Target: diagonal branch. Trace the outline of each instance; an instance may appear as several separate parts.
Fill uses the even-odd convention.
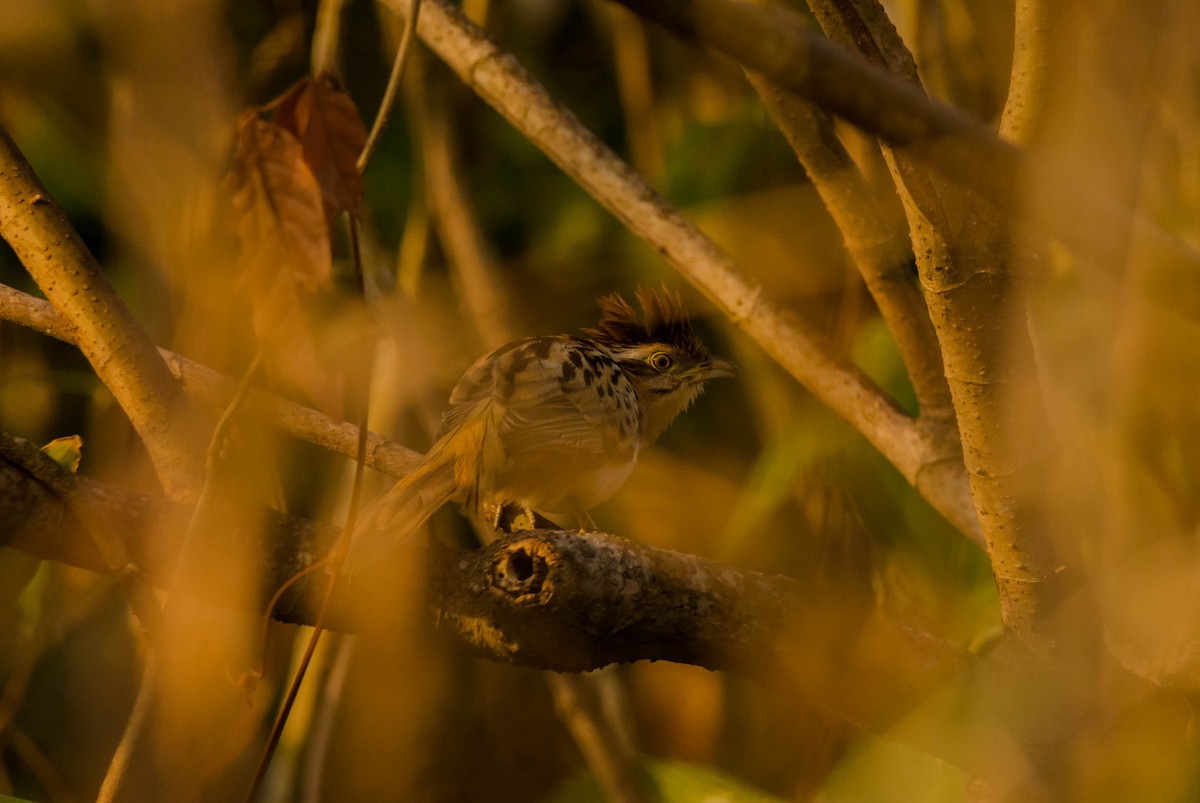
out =
[[[508,311],[514,309],[501,279],[494,255],[481,230],[470,195],[462,177],[458,154],[458,137],[452,127],[437,79],[430,75],[421,75],[419,80],[410,83],[408,96],[426,178],[425,187],[452,278],[466,313],[485,347],[490,350],[514,339],[515,335]],[[443,69],[437,77],[445,78]]]
[[[948,176],[978,190],[999,203],[1012,200],[1026,157],[1020,150],[998,138],[988,126],[948,106],[932,101],[912,82],[889,74],[886,70],[810,30],[798,14],[781,6],[730,0],[618,0],[638,14],[656,22],[685,39],[714,47],[780,86],[897,147],[901,147]]]
[[[747,76],[791,146],[840,231],[846,247],[895,340],[917,396],[921,417],[953,417],[952,405],[943,370],[940,348],[918,282],[908,266],[913,253],[897,227],[887,222],[870,186],[834,131],[832,118],[823,110],[774,85],[757,73],[747,72]]]
[[[163,486],[171,496],[181,498],[195,491],[200,482],[200,468],[182,393],[153,344],[114,290],[103,271],[7,133],[0,128],[0,232],[55,308],[75,328],[77,345],[124,410],[143,441]]]
[[[956,443],[946,440],[943,430],[923,428],[902,412],[864,373],[839,356],[821,333],[763,296],[761,287],[711,241],[560,105],[509,55],[444,0],[423,2],[418,34],[470,86],[638,236],[652,246],[783,367],[840,416],[852,423],[944,516],[968,535],[977,538],[978,530],[961,466],[955,464]],[[407,0],[387,0],[402,15],[408,8]]]
[[[347,422],[337,421],[321,413],[278,396],[253,390],[246,399],[245,408],[285,433],[347,457],[356,457],[359,428]],[[216,409],[224,408],[236,394],[237,380],[167,349],[158,349],[162,358],[187,395]],[[0,319],[9,320],[68,343],[77,344],[77,329],[45,302],[0,283]],[[375,433],[368,433],[366,466],[393,476],[403,476],[422,458],[420,454]]]
[[[1141,289],[1158,305],[1194,320],[1200,319],[1200,253],[1174,235],[1110,199],[1091,194],[1059,165],[1029,154],[998,137],[988,126],[957,110],[930,99],[911,81],[894,75],[810,31],[797,13],[775,6],[762,6],[742,0],[617,0],[624,5],[686,39],[708,45],[774,82],[896,147],[950,179],[977,192],[1005,212],[1023,220],[1029,211],[1023,204],[1032,188],[1056,193],[1053,201],[1040,206],[1038,218],[1028,221],[1041,232],[1060,241],[1111,276],[1121,275],[1125,264],[1095,232],[1132,228],[1132,242],[1155,268]],[[861,32],[850,28],[856,48],[863,39]],[[885,59],[895,55],[885,45],[877,50]]]

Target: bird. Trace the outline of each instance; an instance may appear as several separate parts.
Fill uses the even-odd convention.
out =
[[[729,360],[711,354],[695,332],[679,294],[665,288],[636,290],[641,315],[618,293],[599,299],[600,322],[576,335],[530,337],[505,344],[475,361],[454,387],[435,442],[418,465],[362,511],[343,568],[352,574],[408,540],[437,509],[454,500],[477,522],[490,510],[494,529],[501,511],[512,505],[552,521],[572,520],[580,529],[596,529],[587,510],[610,498],[628,478],[641,454],[702,392],[708,380],[736,375],[736,366]]]

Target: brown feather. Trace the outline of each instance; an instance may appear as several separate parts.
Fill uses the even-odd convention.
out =
[[[688,358],[697,362],[707,359],[709,352],[694,332],[686,310],[678,293],[664,287],[660,290],[642,287],[635,294],[644,314],[640,317],[623,297],[615,293],[599,300],[601,318],[597,326],[582,330],[585,335],[608,347],[623,347],[642,344],[661,343],[672,346]]]

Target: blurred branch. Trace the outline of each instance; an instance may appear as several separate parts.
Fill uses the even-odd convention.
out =
[[[245,403],[246,410],[264,419],[283,432],[347,457],[354,457],[357,452],[358,428],[351,423],[337,421],[321,413],[278,396],[260,391],[251,391]],[[186,394],[216,409],[225,407],[236,394],[237,380],[166,349],[159,349],[160,354]],[[0,319],[9,320],[68,343],[77,343],[76,328],[55,311],[49,303],[0,284]],[[371,432],[368,436],[366,466],[393,476],[402,476],[422,458],[420,454]]]
[[[799,672],[806,691],[831,710],[862,724],[880,727],[963,666],[964,655],[926,634],[890,623],[875,610],[847,611],[797,581],[716,564],[701,558],[646,546],[602,533],[539,531],[508,535],[479,550],[462,551],[435,544],[397,557],[406,561],[426,561],[428,612],[439,628],[463,640],[481,655],[508,663],[576,673],[615,663],[640,660],[671,660],[786,684],[789,673],[802,667],[839,667],[836,677],[815,677],[812,671]],[[337,538],[338,528],[269,511],[265,528],[214,527],[212,540],[201,545],[177,592],[216,604],[228,604],[228,573],[218,569],[229,545],[238,542],[263,561],[257,569],[262,600],[287,579],[323,556]],[[36,556],[96,571],[107,571],[94,546],[79,532],[78,507],[69,510],[55,489],[32,477],[20,463],[0,458],[0,534],[3,544]],[[129,552],[153,583],[165,581],[189,511],[181,505],[140,496],[64,472],[62,478],[93,512],[118,522]],[[272,614],[280,621],[311,624],[325,578],[319,571],[286,591]],[[350,608],[390,585],[367,580],[338,588],[326,622],[330,628],[349,632],[355,626]],[[870,684],[870,696],[852,687],[851,680]],[[380,576],[391,576],[392,567],[380,565]]]
[[[21,727],[14,723],[5,728],[3,738],[8,747],[35,778],[45,791],[49,799],[58,803],[69,803],[80,800],[72,786],[56,767],[55,763]]]
[[[92,509],[86,496],[77,492],[79,487],[73,480],[75,475],[66,471],[56,462],[30,442],[17,438],[5,437],[0,440],[0,460],[20,466],[31,478],[51,490],[80,525],[81,531],[93,544],[106,572],[120,574],[131,607],[145,632],[153,633],[157,631],[161,617],[157,601],[129,555],[125,541],[121,538],[119,524],[111,516],[99,515]]]
[[[586,763],[604,791],[605,798],[613,803],[652,803],[660,798],[647,788],[646,780],[638,771],[642,759],[633,748],[632,740],[622,740],[616,722],[599,715],[602,710],[598,698],[605,683],[619,683],[619,678],[602,670],[591,674],[568,674],[545,670],[544,675],[553,701],[556,715],[570,733]]]
[[[326,74],[342,76],[340,65],[340,52],[342,33],[342,18],[347,0],[320,0],[317,7],[315,21],[311,38],[310,57],[311,73],[315,76]]]
[[[792,147],[841,232],[848,251],[894,337],[917,396],[922,417],[949,418],[953,416],[952,403],[944,375],[940,347],[921,291],[907,264],[912,255],[908,242],[885,218],[868,183],[834,131],[832,118],[823,110],[774,85],[755,72],[746,74]]]
[[[1122,253],[1115,253],[1095,233],[1132,226],[1133,249],[1140,250],[1154,268],[1141,286],[1149,300],[1194,321],[1200,319],[1200,253],[1153,222],[1106,197],[1088,193],[1076,175],[1063,173],[1072,168],[1029,154],[999,138],[989,127],[961,112],[929,98],[911,81],[895,76],[810,31],[798,14],[777,6],[763,6],[741,0],[617,0],[646,18],[653,20],[686,39],[708,45],[824,109],[873,134],[963,186],[975,190],[995,206],[1060,241],[1111,276],[1121,276],[1125,267]],[[1027,218],[1026,193],[1035,188],[1055,192],[1054,202],[1040,204],[1036,218]],[[846,28],[856,48],[870,41],[877,32],[858,24]],[[880,57],[891,59],[894,54],[886,43],[870,45]],[[834,3],[839,10],[855,5],[847,0]],[[877,3],[868,3],[868,10],[879,8]]]
[[[511,56],[498,48],[486,35],[443,0],[425,0],[417,33],[456,73],[630,229],[659,252],[771,356],[835,412],[853,424],[944,516],[970,537],[978,538],[979,526],[972,509],[964,475],[955,463],[956,441],[946,439],[945,430],[923,427],[904,414],[862,371],[839,355],[826,338],[811,326],[763,296],[762,288],[695,226],[665,201],[636,173],[563,108]],[[386,0],[402,14],[408,6],[406,0]]]
[[[64,214],[6,132],[0,128],[0,232],[58,312],[76,329],[75,342],[123,409],[143,441],[165,490],[173,497],[182,498],[196,491],[202,476],[182,392],[147,334],[142,330]]]
[[[651,182],[658,182],[665,174],[665,164],[656,113],[649,44],[645,23],[630,11],[615,4],[606,3],[611,30],[616,83],[623,113],[631,160],[636,169]]]
[[[448,118],[444,93],[427,90],[429,76],[421,75],[422,80],[411,82],[408,96],[414,112],[413,121],[418,134],[424,168],[425,185],[444,252],[448,259],[450,271],[468,315],[486,349],[495,348],[515,338],[506,310],[514,309],[507,295],[495,261],[481,230],[469,194],[464,186],[461,166],[455,150],[457,141]]]

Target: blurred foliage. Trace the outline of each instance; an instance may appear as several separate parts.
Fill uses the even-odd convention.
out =
[[[8,128],[156,341],[237,374],[253,348],[243,282],[230,269],[230,231],[219,208],[240,108],[273,98],[305,72],[315,4],[193,4],[191,9],[125,0],[107,8],[49,0],[18,0],[0,34],[0,120]],[[906,613],[917,610],[964,646],[995,625],[995,608],[984,558],[941,522],[871,449],[749,349],[692,294],[688,299],[712,348],[741,362],[744,378],[715,386],[642,462],[623,494],[595,514],[603,526],[649,542],[764,569],[822,579],[834,600],[843,582]],[[617,152],[626,152],[634,127],[651,128],[662,148],[659,188],[783,299],[843,334],[847,351],[906,406],[913,403],[893,346],[851,275],[835,229],[788,149],[734,67],[646,28],[654,116],[631,119],[611,77],[616,67],[609,11],[597,3],[490,4],[488,29]],[[323,711],[338,661],[329,657],[310,679],[265,794],[271,800],[299,799],[313,782],[343,800],[416,795],[438,800],[515,799],[595,800],[567,736],[536,673],[478,664],[439,647],[422,648],[418,672],[412,654],[360,639],[335,714]],[[124,722],[135,680],[131,635],[110,581],[6,553],[0,563],[6,609],[2,675],[12,718],[0,708],[1,791],[61,801],[93,795]],[[658,258],[426,53],[411,72],[449,102],[464,185],[511,302],[518,335],[571,331],[594,321],[593,298],[642,283],[679,285]],[[764,691],[686,667],[638,666],[626,671],[642,736],[667,799],[765,800],[818,788],[856,737],[813,711],[781,713]],[[0,328],[0,427],[40,440],[78,431],[89,445],[82,473],[152,491],[151,474],[127,424],[73,349],[3,324]],[[408,228],[424,240],[419,296],[392,303],[387,326],[395,344],[391,398],[378,406],[376,427],[422,449],[448,389],[480,349],[458,317],[444,251],[433,228]],[[427,204],[420,154],[401,105],[366,176],[368,266],[386,292],[411,216]],[[394,29],[368,2],[350,2],[344,15],[339,59],[344,82],[369,121],[382,90]],[[286,443],[253,462],[271,469],[288,508],[315,515],[337,504],[340,460]],[[189,26],[168,45],[144,48],[132,39],[153,22],[168,30]],[[0,256],[0,282],[32,290],[21,268],[6,250]],[[321,779],[311,778],[313,739],[324,728],[331,747]],[[341,301],[331,307],[333,325],[357,312]],[[336,271],[349,270],[341,240]],[[246,432],[243,445],[272,443]],[[87,655],[86,678],[72,667]]]
[[[867,739],[861,746],[851,753],[832,775],[825,787],[815,799],[821,803],[854,803],[859,800],[879,803],[954,803],[965,799],[970,779],[965,773],[943,761],[901,744],[880,739]]]
[[[240,111],[276,96],[307,72],[317,4],[311,0],[267,3],[43,0],[6,0],[0,34],[0,122],[8,129],[156,342],[237,375],[255,351],[245,279],[235,274],[226,180]],[[708,345],[743,368],[737,381],[718,383],[642,459],[626,489],[594,514],[601,526],[645,542],[804,579],[836,605],[877,605],[966,649],[980,649],[999,632],[997,604],[986,556],[949,527],[851,427],[837,420],[685,287]],[[909,413],[916,405],[894,343],[855,277],[829,215],[734,65],[646,27],[652,114],[634,115],[612,76],[618,67],[610,10],[597,2],[485,2],[488,30],[609,146],[627,155],[639,131],[661,145],[661,174],[650,178],[777,298],[811,320]],[[475,661],[427,634],[381,632],[322,651],[262,800],[598,800],[538,673]],[[1096,289],[1064,258],[1051,261],[1036,286],[1032,322],[1049,373],[1048,404],[1065,422],[1066,437],[1132,460],[1143,470],[1130,480],[1087,458],[1065,467],[1081,497],[1109,490],[1129,502],[1119,523],[1087,503],[1096,531],[1188,533],[1185,546],[1158,544],[1138,594],[1114,596],[1133,656],[1174,669],[1175,647],[1196,637],[1183,620],[1158,655],[1155,613],[1196,602],[1195,580],[1167,570],[1192,557],[1200,499],[1194,382],[1200,355],[1185,324],[1140,318],[1112,288]],[[652,773],[666,800],[963,801],[967,779],[940,760],[826,718],[817,701],[780,701],[772,691],[691,667],[640,665],[621,668]],[[115,581],[2,550],[0,567],[0,794],[63,802],[94,797],[130,710],[138,676],[138,643]],[[419,53],[410,75],[447,102],[463,186],[495,264],[517,336],[573,331],[595,321],[595,297],[641,284],[683,284],[660,260],[428,54]],[[365,372],[364,332],[382,331],[373,428],[424,449],[450,387],[481,350],[430,212],[416,129],[401,103],[365,176],[367,269],[385,296],[368,315],[344,293],[328,300],[318,337],[355,386]],[[39,442],[78,432],[88,445],[80,473],[150,494],[158,487],[131,427],[75,349],[0,322],[0,428]],[[1008,0],[895,0],[886,3],[933,93],[986,120],[996,120],[1007,90],[1013,6]],[[246,495],[308,515],[332,516],[345,506],[345,462],[304,444],[280,443],[249,421],[240,423],[232,448]],[[1175,65],[1180,88],[1158,110],[1166,134],[1142,189],[1153,217],[1197,242],[1200,201],[1195,73]],[[191,646],[214,698],[194,705],[260,717],[228,740],[257,736],[280,691],[295,633],[276,628],[261,697],[245,696],[221,675],[226,658],[241,672],[251,661],[244,621]],[[364,0],[346,3],[339,54],[343,83],[370,122],[386,79],[396,20]],[[184,721],[171,753],[195,761],[196,794],[243,788],[247,759],[207,753]],[[1123,711],[1107,739],[1132,745],[1159,710]],[[0,282],[32,292],[32,284],[6,246],[0,246]],[[337,287],[350,284],[347,238],[335,230]],[[419,281],[394,277],[403,253],[418,254]],[[1195,789],[1191,778],[1163,771],[1164,791]],[[1095,391],[1110,384],[1150,390],[1113,400]],[[1107,428],[1110,402],[1130,426]],[[1120,347],[1130,359],[1103,358]]]
[[[650,762],[642,770],[650,779],[650,785],[663,803],[688,803],[692,801],[717,800],[732,803],[777,803],[781,798],[763,793],[722,774],[700,767],[679,762]],[[586,776],[569,782],[551,799],[551,803],[602,803],[608,799],[592,777]]]

